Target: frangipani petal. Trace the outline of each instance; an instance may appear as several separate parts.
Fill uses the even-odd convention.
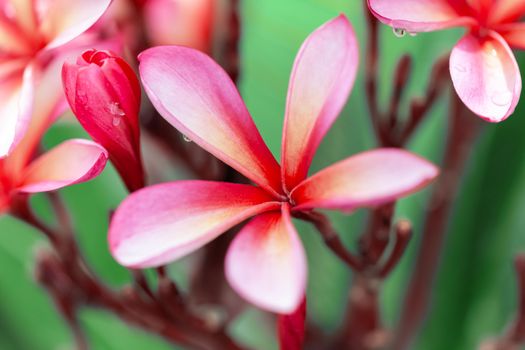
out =
[[[64,142],[42,155],[29,165],[17,190],[21,192],[32,193],[51,191],[70,185],[88,181],[100,174],[104,168],[108,158],[107,152],[99,145],[91,141],[78,139],[72,139]]]
[[[525,2],[522,0],[499,0],[494,2],[489,14],[490,18],[489,21],[494,24],[498,23],[507,22],[517,22],[521,17],[525,16]]]
[[[433,180],[438,174],[438,170],[434,165],[420,157],[404,150],[392,148],[383,148],[375,150],[364,152],[341,161],[323,170],[304,181],[292,193],[292,198],[297,205],[293,208],[299,210],[318,208],[350,210],[360,207],[371,207],[390,202],[419,190]]]
[[[279,207],[278,202],[271,202],[272,198],[264,191],[254,186],[228,183],[201,181],[178,181],[148,187],[133,193],[125,199],[114,214],[109,231],[109,242],[111,253],[120,264],[130,267],[141,268],[163,265],[188,254],[204,245],[235,225],[256,214]]]
[[[463,25],[474,20],[464,15],[467,13],[466,5],[453,5],[452,1],[444,0],[368,0],[368,5],[373,14],[382,22],[395,28],[401,28],[411,32],[423,32],[437,30],[456,26]]]
[[[520,96],[522,83],[518,65],[511,50],[499,34],[493,32],[484,38],[480,38],[470,35],[460,40],[451,53],[450,62],[450,72],[454,86],[460,98],[467,107],[482,118],[490,122],[501,122],[513,113]]]
[[[502,25],[497,27],[498,33],[501,34],[504,39],[511,47],[519,49],[525,50],[525,22],[516,22],[518,23],[513,23]]]
[[[281,192],[279,166],[260,135],[235,86],[224,70],[206,55],[196,50],[177,46],[162,46],[146,50],[140,56],[140,73],[145,90],[156,108],[166,120],[193,141],[264,188],[276,193]]]
[[[324,136],[339,114],[347,99],[355,78],[359,59],[357,41],[353,30],[345,15],[340,15],[313,32],[305,41],[296,58],[290,81],[283,134],[282,155],[282,167],[283,177],[287,188],[290,190],[307,177],[308,170],[316,150]]]
[[[2,71],[1,77],[2,81],[0,84],[0,100],[2,103],[0,106],[0,158],[7,156],[21,139],[24,135],[30,121],[33,107],[35,76],[35,68],[30,64],[27,68],[16,68],[10,72]]]
[[[112,0],[39,0],[40,30],[49,42],[46,48],[51,49],[62,45],[70,41],[78,36],[91,27],[104,13],[110,4]]]
[[[288,206],[283,204],[283,210],[262,214],[251,220],[236,236],[231,244],[227,253],[225,266],[226,276],[233,289],[249,302],[265,310],[283,314],[290,313],[297,309],[304,297],[307,275],[306,259],[302,244],[291,222]]]

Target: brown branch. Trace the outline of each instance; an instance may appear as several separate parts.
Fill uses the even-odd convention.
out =
[[[332,251],[335,254],[352,269],[359,272],[362,268],[361,261],[350,252],[347,249],[342,242],[338,234],[331,224],[327,217],[320,213],[311,211],[313,212],[299,212],[292,214],[297,218],[311,223],[321,235],[325,243]]]
[[[415,266],[415,270],[409,285],[396,337],[394,343],[394,349],[406,349],[412,341],[415,334],[421,325],[428,307],[434,278],[438,265],[442,247],[452,207],[458,191],[462,174],[465,168],[466,161],[476,137],[480,122],[466,108],[453,92],[452,97],[452,110],[450,114],[450,129],[442,169],[442,173],[436,185],[431,198],[423,231],[421,244]]]
[[[399,262],[405,251],[412,236],[412,227],[411,223],[407,220],[400,220],[395,227],[395,232],[396,240],[392,252],[383,266],[379,271],[378,274],[380,278],[386,278],[391,272]]]

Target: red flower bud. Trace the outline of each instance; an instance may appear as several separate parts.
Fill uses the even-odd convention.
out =
[[[138,80],[133,70],[123,59],[108,51],[101,51],[92,49],[86,51],[77,59],[76,63],[66,62],[62,70],[62,76],[65,93],[70,106],[82,126],[92,138],[106,148],[112,162],[130,191],[134,191],[144,186],[144,172],[141,159],[140,146],[140,133],[138,117],[140,106],[140,88]]]

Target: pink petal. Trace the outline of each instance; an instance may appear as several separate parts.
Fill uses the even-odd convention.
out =
[[[305,297],[299,306],[293,313],[284,315],[279,315],[278,320],[278,331],[280,350],[299,350],[303,349],[304,338],[305,334],[306,302],[306,299]]]
[[[107,153],[102,147],[95,143],[90,141],[78,139],[66,141],[47,152],[30,164],[25,173],[18,186],[18,190],[22,192],[31,193],[50,191],[55,190],[70,185],[88,181],[100,174],[104,168],[108,157]]]
[[[124,266],[142,268],[162,265],[171,262],[196,250],[235,225],[256,214],[280,207],[262,190],[253,186],[228,183],[200,181],[178,181],[148,187],[133,193],[120,205],[113,217],[109,231],[109,241],[110,249],[115,259]]]
[[[460,40],[451,53],[450,62],[450,71],[454,86],[460,98],[468,108],[485,120],[491,122],[501,122],[513,113],[519,99],[521,91],[521,77],[515,57],[505,41],[497,33],[493,32],[483,39],[470,35]]]
[[[289,210],[286,205],[281,212],[273,212],[262,214],[256,217],[239,232],[231,244],[227,253],[225,265],[226,277],[234,290],[251,303],[263,309],[273,312],[284,314],[293,312],[300,304],[305,292],[307,270],[304,249],[290,218]]]
[[[215,0],[150,0],[145,2],[144,7],[144,18],[148,35],[154,46],[161,45],[181,45],[191,47],[206,52],[211,51],[211,40],[213,27],[214,7]]]
[[[514,23],[502,25],[497,27],[498,32],[511,47],[520,49],[525,50],[525,22],[520,22],[518,23]]]
[[[279,166],[260,135],[235,86],[224,70],[206,55],[196,50],[177,46],[166,46],[149,49],[140,55],[140,74],[146,91],[152,102],[164,118],[190,139],[261,186],[275,193],[281,193],[280,174]]]
[[[112,0],[39,0],[38,12],[40,19],[40,30],[48,41],[47,49],[55,48],[64,44],[75,38],[91,27],[104,13],[110,4]]]
[[[61,84],[60,73],[64,58],[64,55],[59,55],[47,64],[45,68],[39,75],[34,87],[34,98],[31,102],[33,105],[32,111],[28,125],[23,137],[11,153],[5,160],[5,169],[13,176],[17,177],[21,172],[33,155],[35,150],[38,146],[44,133],[57,118],[61,114],[67,109],[64,93]]]
[[[490,17],[489,21],[494,24],[504,22],[518,22],[521,17],[525,16],[525,2],[522,0],[497,0],[494,4],[489,13]]]
[[[437,30],[466,24],[473,21],[473,19],[466,17],[468,10],[465,4],[452,5],[453,1],[441,0],[368,0],[368,5],[373,14],[382,22],[395,28],[401,28],[411,32],[423,32]]]
[[[328,22],[312,33],[304,42],[297,56],[290,81],[284,127],[283,138],[282,160],[283,164],[282,170],[287,189],[292,189],[299,183],[306,178],[308,170],[316,150],[324,136],[339,114],[347,99],[355,78],[358,65],[358,45],[353,29],[345,16],[341,15]]]
[[[1,103],[0,107],[0,158],[4,157],[9,154],[24,135],[30,121],[33,108],[35,70],[32,65],[18,67],[12,66],[13,70],[1,67],[0,98]]]
[[[301,183],[292,193],[292,197],[297,205],[293,210],[302,210],[316,208],[351,210],[360,207],[371,207],[387,203],[417,191],[431,182],[438,174],[438,170],[434,165],[420,157],[401,149],[389,148],[383,148],[375,150],[364,152],[341,161],[323,170]]]

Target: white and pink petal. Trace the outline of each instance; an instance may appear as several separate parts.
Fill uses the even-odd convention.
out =
[[[276,194],[281,193],[280,167],[264,142],[238,92],[234,84],[223,69],[209,57],[203,53],[193,49],[176,46],[161,46],[144,51],[139,57],[140,63],[140,74],[145,90],[153,104],[162,116],[188,138],[264,188]]]
[[[495,31],[482,38],[472,35],[463,37],[454,48],[450,57],[450,71],[455,90],[462,101],[470,110],[485,120],[491,122],[501,122],[510,116],[514,111],[520,97],[522,85],[520,70],[513,53],[503,38]]]
[[[405,150],[392,148],[383,148],[361,153],[334,164],[307,179],[292,191],[292,198],[296,204],[293,210],[306,210],[316,208],[351,210],[362,207],[372,207],[391,202],[415,192],[421,189],[435,179],[439,172],[436,166],[424,159]]]
[[[266,192],[254,186],[219,182],[199,181],[178,181],[151,186],[135,192],[126,198],[116,211],[112,219],[109,231],[109,244],[112,255],[122,265],[135,268],[143,268],[167,264],[196,250],[212,240],[230,228],[259,213],[281,207],[279,203],[273,202]]]
[[[22,177],[17,182],[17,190],[21,192],[30,193],[44,192],[59,189],[71,185],[88,181],[99,175],[105,167],[108,157],[106,150],[96,143],[91,141],[78,139],[72,139],[62,143],[45,153],[34,161],[25,169]]]
[[[307,176],[308,170],[315,153],[322,139],[338,116],[346,102],[354,82],[358,66],[359,57],[357,40],[352,27],[345,15],[340,15],[314,31],[304,42],[296,58],[289,85],[282,142],[282,167],[283,177],[286,187],[291,190]]]
[[[282,211],[275,211],[259,215],[253,219],[238,233],[228,249],[225,266],[227,279],[234,290],[251,303],[262,309],[276,313],[285,314],[291,313],[297,309],[303,300],[306,286],[307,274],[307,266],[304,249],[296,231],[292,224],[288,207],[284,204]]]

